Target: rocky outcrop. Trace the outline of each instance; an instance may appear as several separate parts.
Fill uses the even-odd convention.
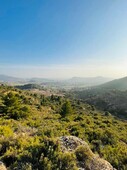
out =
[[[79,168],[79,170],[115,170],[110,163],[96,155],[92,152],[88,144],[84,141],[74,136],[63,136],[58,139],[58,140],[60,144],[61,150],[63,152],[74,152],[76,154],[77,160],[77,164]]]
[[[7,170],[4,164],[2,164],[4,163],[0,161],[0,170]]]
[[[63,136],[58,139],[60,143],[61,149],[63,152],[66,151],[74,151],[77,147],[82,145],[86,147],[89,147],[87,143],[79,138],[78,138],[74,136]]]

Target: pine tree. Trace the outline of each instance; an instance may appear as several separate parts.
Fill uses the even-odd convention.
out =
[[[61,112],[61,116],[63,117],[67,117],[65,116],[72,114],[72,107],[70,103],[71,102],[67,100],[62,106]]]

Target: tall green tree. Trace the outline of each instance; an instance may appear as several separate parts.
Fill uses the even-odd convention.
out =
[[[66,117],[68,115],[72,114],[73,110],[72,112],[72,107],[70,101],[68,99],[62,106],[61,113],[60,113],[62,117]]]

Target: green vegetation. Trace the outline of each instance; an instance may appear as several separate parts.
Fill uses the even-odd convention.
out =
[[[127,91],[111,90],[96,88],[92,88],[94,89],[81,90],[73,91],[73,93],[76,97],[76,98],[80,99],[85,102],[91,105],[93,105],[97,108],[106,112],[106,113],[109,112],[114,115],[120,118],[127,118]]]
[[[72,108],[70,102],[67,100],[62,106],[61,112],[60,113],[62,117],[65,117],[72,114]]]
[[[43,90],[44,89],[41,85],[35,84],[27,84],[23,85],[15,86],[17,88],[23,90],[27,90],[36,89]]]
[[[24,104],[22,104],[23,101],[21,100],[20,95],[10,92],[6,94],[3,98],[3,114],[9,117],[10,118],[16,119],[25,118],[28,116],[29,108],[29,107]]]
[[[116,79],[114,80],[106,83],[99,86],[98,87],[100,88],[113,90],[116,89],[114,90],[126,91],[127,89],[127,77],[122,77],[124,78]]]
[[[80,147],[74,152],[70,153],[62,152],[59,144],[57,138],[58,137],[66,135],[73,135],[78,137],[86,141],[90,146],[93,152],[99,154],[100,156],[108,161],[115,167],[119,170],[127,170],[127,120],[121,120],[113,116],[109,113],[99,111],[94,107],[88,104],[82,102],[76,99],[69,99],[65,97],[55,96],[49,96],[47,97],[40,94],[35,94],[28,91],[23,91],[6,86],[0,86],[0,160],[4,162],[7,167],[11,170],[15,169],[16,170],[22,169],[23,170],[57,170],[77,170],[78,166],[77,162],[85,159],[88,164],[91,156],[91,152],[86,152],[85,148]]]
[[[83,101],[88,103],[88,104],[96,106],[96,108],[97,108],[104,111],[112,113],[112,114],[121,118],[127,118],[127,102],[124,101],[127,101],[127,77],[125,77],[123,78],[114,80],[104,84],[86,89],[81,89],[73,90],[73,96],[74,94],[76,98],[83,100]]]

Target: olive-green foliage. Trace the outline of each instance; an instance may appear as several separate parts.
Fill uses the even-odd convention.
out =
[[[80,146],[76,149],[75,154],[76,152],[76,156],[79,162],[80,161],[86,161],[86,160],[91,158],[93,155],[93,154],[89,148],[88,146]]]
[[[110,88],[102,88],[96,87],[98,88],[92,88],[85,90],[81,90],[73,91],[73,93],[76,97],[85,101],[90,104],[95,106],[100,109],[107,112],[104,113],[108,115],[109,115],[108,111],[109,112],[116,116],[122,118],[126,118],[127,120],[127,114],[126,110],[127,106],[127,102],[124,101],[127,101],[127,90],[123,90]]]
[[[0,136],[8,137],[13,135],[13,132],[11,128],[7,125],[3,126],[5,125],[1,126],[0,127]]]
[[[61,111],[61,115],[62,117],[66,117],[67,115],[72,114],[72,107],[69,101],[68,100],[64,103],[63,103]]]
[[[11,118],[15,119],[26,118],[28,116],[28,112],[29,110],[28,106],[23,105],[22,102],[22,101],[19,95],[11,92],[7,93],[3,98],[3,105],[4,103],[3,111],[5,114],[6,115]]]
[[[127,122],[117,119],[109,114],[107,115],[103,112],[97,110],[89,105],[77,100],[71,100],[70,98],[69,107],[71,109],[65,109],[65,102],[67,106],[68,98],[64,97],[58,98],[57,96],[47,97],[40,94],[35,95],[28,91],[23,91],[11,88],[7,86],[2,88],[0,85],[0,93],[1,103],[0,105],[2,109],[0,115],[0,158],[11,170],[15,169],[17,170],[21,169],[36,170],[58,170],[69,169],[76,170],[78,165],[77,164],[78,161],[82,161],[89,160],[92,153],[86,148],[78,147],[76,151],[71,153],[62,153],[57,138],[64,135],[74,135],[79,137],[88,142],[93,152],[98,153],[102,157],[109,161],[113,166],[119,170],[127,170]],[[26,119],[21,119],[21,115],[15,118],[10,115],[10,110],[15,112],[17,109],[20,113],[21,110],[29,115]],[[61,108],[64,108],[67,114],[61,116]],[[41,106],[41,100],[43,104]],[[37,107],[39,104],[40,108]]]
[[[65,153],[59,154],[59,169],[62,170],[70,170],[70,169],[74,170],[78,170],[76,163],[76,158],[74,153],[70,153],[66,152]]]
[[[93,157],[93,153],[92,152],[88,146],[80,146],[76,149],[75,153],[79,164],[82,164],[79,166],[85,167],[85,169],[90,169],[88,168],[90,165],[90,163]]]

